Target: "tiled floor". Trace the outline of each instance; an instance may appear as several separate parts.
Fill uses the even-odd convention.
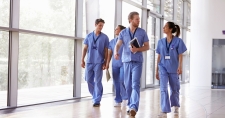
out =
[[[111,95],[104,95],[102,99],[101,106],[97,108],[92,107],[92,103],[90,98],[85,98],[77,100],[73,100],[65,101],[58,103],[54,103],[35,106],[16,108],[18,109],[2,110],[0,112],[0,118],[127,118],[130,116],[126,115],[126,106],[118,107],[113,107],[113,102],[114,97],[110,94]],[[205,89],[198,89],[190,88],[188,83],[181,86],[180,97],[180,101],[181,105],[180,112],[178,116],[172,113],[168,113],[167,118],[225,118],[225,90]],[[159,93],[160,93],[159,89],[147,89],[141,92],[141,97],[139,110],[135,118],[157,118],[157,116],[160,111],[159,102],[160,98]]]

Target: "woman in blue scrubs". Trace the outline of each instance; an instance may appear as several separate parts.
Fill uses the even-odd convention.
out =
[[[167,113],[171,112],[171,107],[174,107],[175,109],[174,113],[177,114],[179,110],[178,110],[180,106],[179,101],[179,93],[180,87],[179,76],[182,72],[182,59],[183,55],[182,55],[187,49],[182,39],[179,38],[180,33],[180,29],[178,25],[176,25],[172,22],[167,22],[163,28],[164,33],[167,35],[166,37],[161,39],[158,41],[158,45],[156,51],[158,54],[157,64],[156,73],[156,78],[161,81],[160,82],[161,100],[161,110],[162,112],[157,116],[162,118],[167,116]],[[169,99],[168,90],[168,83],[169,81],[170,89],[170,97]],[[172,34],[176,32],[175,36]]]
[[[118,40],[118,36],[121,30],[125,29],[125,27],[121,25],[119,25],[115,28],[115,32],[116,38],[110,41],[108,51],[108,56],[106,65],[106,69],[110,68],[108,67],[112,57],[112,74],[114,86],[116,95],[115,98],[115,102],[114,106],[117,107],[121,106],[121,102],[128,99],[127,96],[124,83],[124,71],[123,64],[121,58],[118,60],[117,60],[111,56],[114,55],[114,48]],[[120,55],[122,55],[123,48],[121,45],[119,52]]]

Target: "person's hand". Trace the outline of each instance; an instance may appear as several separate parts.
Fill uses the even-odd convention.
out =
[[[105,69],[107,69],[108,71],[109,65],[110,64],[106,64]]]
[[[85,64],[84,60],[82,60],[81,65],[82,68],[85,68]]]
[[[137,48],[133,45],[131,45],[130,49],[132,53],[133,51],[133,53],[138,51],[138,48]]]
[[[118,53],[114,55],[114,58],[117,60],[119,60],[119,54]]]
[[[158,70],[156,73],[156,79],[159,80],[160,80]]]
[[[177,70],[178,75],[182,74],[182,67],[179,66]]]
[[[106,65],[105,62],[102,66],[102,70],[105,70],[106,69]]]

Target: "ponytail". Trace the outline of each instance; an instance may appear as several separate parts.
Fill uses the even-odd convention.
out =
[[[175,36],[178,37],[180,36],[180,27],[177,25],[175,25],[176,32]]]

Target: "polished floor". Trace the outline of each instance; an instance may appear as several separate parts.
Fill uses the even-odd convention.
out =
[[[124,104],[122,107],[113,107],[114,102],[112,94],[108,94],[103,96],[102,101],[100,107],[92,107],[92,103],[90,97],[74,100],[65,101],[59,102],[33,106],[17,108],[16,109],[0,110],[0,118],[130,118],[126,113],[126,108]],[[167,118],[225,118],[225,90],[219,89],[208,89],[190,88],[189,83],[181,85],[180,97],[180,101],[181,107],[179,110],[179,115],[176,115],[172,112],[167,115]],[[159,89],[147,89],[141,92],[140,107],[135,118],[157,118],[157,116],[160,111],[159,100],[160,102],[160,93]]]

